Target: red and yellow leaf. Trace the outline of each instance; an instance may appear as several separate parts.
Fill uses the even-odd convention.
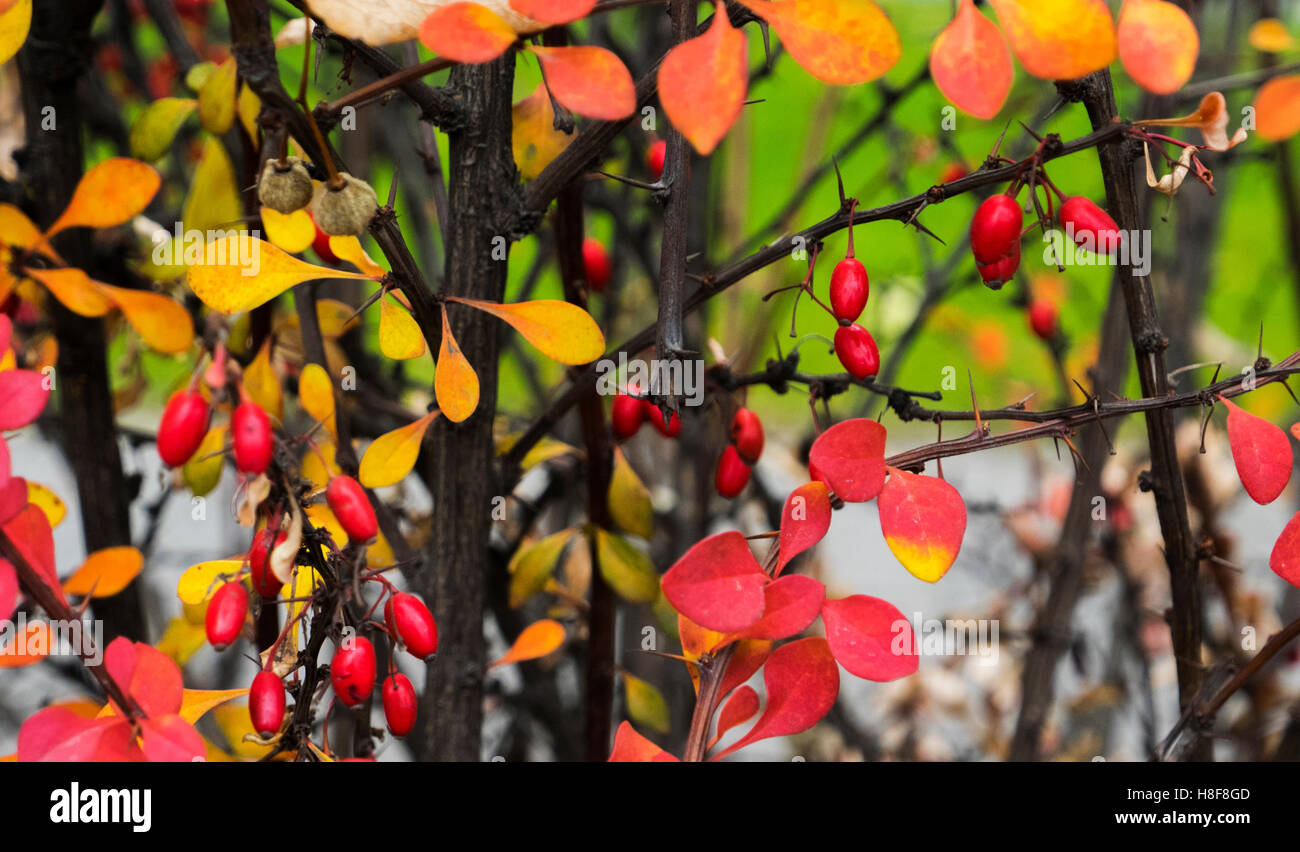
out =
[[[463,63],[484,63],[496,58],[506,51],[517,39],[516,31],[499,15],[482,5],[470,2],[454,2],[436,9],[425,18],[419,29],[419,40],[428,48],[441,56]]]
[[[676,46],[666,56],[658,71],[658,90],[661,103],[670,121],[702,156],[710,154],[726,134],[741,112],[746,97],[748,78],[745,35],[731,25],[724,10],[714,14],[712,26],[703,34]]]
[[[914,673],[919,665],[912,626],[898,609],[884,600],[864,595],[855,595],[842,599],[825,601],[821,612],[830,649],[838,663],[851,673],[861,678],[879,682],[894,680]]]
[[[1293,461],[1290,444],[1284,431],[1273,423],[1247,412],[1221,395],[1220,400],[1228,410],[1227,425],[1228,441],[1239,477],[1248,495],[1258,504],[1268,504],[1277,498],[1285,488],[1290,479]]]
[[[814,441],[809,454],[810,466],[815,467],[834,493],[847,502],[864,502],[872,499],[880,492],[885,480],[885,465],[884,458],[886,429],[874,420],[859,418],[840,422],[826,430]]]
[[[1185,10],[1166,0],[1125,0],[1120,12],[1117,30],[1118,53],[1125,70],[1141,87],[1158,94],[1171,94],[1183,86],[1193,73],[1199,50],[1199,37],[1194,24]]]
[[[967,522],[966,507],[960,495],[953,486],[941,479],[890,468],[888,480],[878,495],[877,501],[882,532],[891,551],[911,574],[928,582],[937,582],[951,567],[960,549]]]
[[[435,393],[439,407],[444,415],[452,422],[461,422],[468,418],[477,408],[480,390],[478,377],[473,367],[462,353],[451,329],[445,304],[442,309],[442,329],[440,349],[435,375]]]
[[[547,87],[558,102],[577,114],[599,120],[618,120],[631,115],[636,109],[635,84],[629,72],[617,55],[603,48],[591,46],[561,47],[547,47],[530,45],[527,49],[539,58]]]
[[[1045,79],[1074,79],[1106,67],[1114,60],[1117,51],[1114,23],[1109,9],[1103,0],[990,0],[1013,52],[1030,75]]]
[[[871,0],[744,0],[743,4],[765,20],[775,29],[788,52],[805,70],[823,82],[844,85],[867,82],[878,78],[894,66],[901,54],[901,43],[897,31],[885,13]]]
[[[544,355],[563,364],[580,365],[596,360],[604,353],[605,345],[604,335],[595,321],[586,311],[575,305],[559,300],[538,300],[509,304],[502,304],[447,296],[448,301],[455,301],[489,313],[510,325]]]
[[[753,556],[743,535],[734,530],[707,537],[693,546],[664,575],[661,582],[664,596],[677,611],[702,627],[724,633],[740,632],[755,624],[763,616],[765,604],[764,588],[770,580]]]
[[[972,0],[960,0],[956,16],[934,41],[930,55],[930,74],[941,93],[958,108],[977,118],[988,119],[995,117],[1001,109],[1012,86],[1014,71],[1011,55],[1000,30],[977,10]]]

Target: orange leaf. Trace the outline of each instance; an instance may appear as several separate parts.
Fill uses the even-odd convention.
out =
[[[1158,94],[1171,94],[1183,86],[1193,73],[1199,49],[1199,39],[1194,23],[1184,10],[1165,0],[1126,0],[1120,11],[1117,33],[1119,56],[1126,71],[1141,87]]]
[[[515,161],[523,180],[532,180],[571,143],[574,137],[573,131],[567,133],[554,127],[554,107],[545,86],[539,84],[530,95],[514,105],[512,112],[512,149]]]
[[[1295,40],[1288,31],[1285,24],[1277,18],[1264,18],[1252,25],[1248,34],[1248,41],[1253,48],[1263,52],[1276,53],[1288,50],[1295,44]]]
[[[930,71],[935,84],[947,99],[960,109],[977,118],[990,120],[1000,111],[1011,88],[1014,72],[1011,56],[1001,33],[996,26],[976,9],[972,0],[961,0],[956,16],[934,41],[930,55]]]
[[[608,762],[679,762],[679,759],[659,747],[635,730],[628,721],[623,721],[617,729],[614,744]]]
[[[356,236],[346,235],[344,236],[333,236],[329,238],[330,251],[338,258],[349,262],[355,266],[363,273],[372,277],[377,280],[385,275],[386,271],[371,259],[364,249]]]
[[[21,47],[29,32],[34,0],[8,0],[0,3],[0,64],[7,62]]]
[[[1074,79],[1106,67],[1116,56],[1116,40],[1113,19],[1104,0],[991,0],[1013,52],[1031,76],[1047,79]]]
[[[55,261],[62,263],[61,259],[48,244],[38,227],[18,208],[10,204],[0,204],[0,242],[23,249],[37,248]]]
[[[901,55],[901,44],[897,31],[885,13],[871,0],[742,0],[743,4],[767,21],[777,32],[785,47],[799,64],[817,79],[833,84],[845,85],[873,81],[892,68]]]
[[[557,101],[577,114],[600,120],[617,120],[631,115],[636,109],[635,85],[631,75],[618,57],[609,50],[592,46],[564,47],[546,47],[531,45],[527,48],[538,57],[548,88]]]
[[[537,300],[511,304],[501,304],[448,296],[448,300],[455,301],[489,313],[509,324],[543,354],[563,364],[578,365],[589,363],[604,353],[605,339],[594,319],[584,310],[567,302],[556,300]]]
[[[595,5],[596,0],[509,0],[509,5],[515,12],[534,20],[549,24],[563,24],[578,20],[589,14]]]
[[[461,422],[470,416],[477,407],[480,391],[478,378],[472,366],[461,352],[452,332],[444,304],[442,311],[442,330],[440,351],[435,374],[435,393],[439,407],[444,415],[453,422]]]
[[[82,270],[75,268],[64,269],[24,269],[26,273],[46,287],[57,300],[74,313],[89,317],[98,317],[107,314],[113,307],[113,303]]]
[[[359,477],[361,484],[368,488],[378,488],[396,484],[412,470],[418,457],[421,444],[429,425],[440,412],[436,410],[407,425],[384,434],[371,443],[365,452],[360,464]]]
[[[676,46],[668,53],[658,71],[658,86],[661,103],[669,119],[702,156],[713,151],[740,114],[746,95],[748,77],[745,36],[731,25],[725,13],[714,14],[714,21],[706,33]]]
[[[51,646],[55,638],[48,624],[43,621],[28,622],[21,635],[15,635],[13,639],[0,648],[0,669],[25,667],[40,661],[51,653]]]
[[[121,157],[108,159],[90,169],[80,180],[67,207],[46,233],[47,239],[69,227],[80,226],[102,228],[122,224],[142,212],[157,192],[160,185],[160,176],[153,167],[137,160]]]
[[[179,711],[179,715],[191,724],[195,723],[210,710],[228,701],[249,694],[249,688],[224,690],[196,690],[184,689],[182,696],[182,705]]]
[[[504,53],[517,39],[516,31],[500,16],[484,6],[470,2],[455,2],[437,9],[425,18],[419,29],[419,40],[432,51],[446,58],[465,63],[480,63],[492,60]]]
[[[557,650],[565,641],[565,629],[559,622],[549,619],[542,619],[531,624],[525,628],[505,655],[493,663],[489,668],[543,657]]]
[[[271,300],[298,283],[315,279],[376,280],[377,276],[342,271],[327,267],[316,266],[293,257],[271,244],[246,234],[229,234],[205,244],[201,262],[188,266],[187,284],[205,304],[217,311],[227,315],[250,310]]]
[[[65,594],[83,596],[91,595],[96,598],[110,597],[122,591],[141,571],[144,562],[142,553],[134,547],[118,546],[99,550],[91,554],[77,571],[62,584]]]
[[[1257,93],[1254,104],[1257,124],[1256,129],[1261,138],[1271,141],[1282,141],[1300,133],[1300,75],[1289,75],[1274,78],[1265,83]]]
[[[190,315],[181,304],[167,296],[158,293],[117,287],[94,281],[96,287],[119,307],[128,321],[151,348],[163,353],[178,353],[188,349],[194,338],[194,331]]]

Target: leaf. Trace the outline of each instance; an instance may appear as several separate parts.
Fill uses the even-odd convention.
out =
[[[272,364],[270,355],[272,340],[268,337],[253,360],[246,369],[243,378],[243,387],[250,399],[274,419],[283,421],[283,393],[279,377]]]
[[[565,640],[565,629],[559,622],[549,619],[543,619],[532,623],[525,628],[505,655],[490,665],[489,668],[544,657],[558,649]]]
[[[58,262],[63,262],[44,239],[41,231],[20,209],[11,204],[0,203],[0,235],[3,235],[3,244],[22,249],[37,248]]]
[[[623,673],[626,708],[631,719],[661,734],[667,734],[670,730],[670,712],[664,697],[658,689],[646,681],[627,673]]]
[[[596,527],[595,531],[596,557],[600,574],[614,591],[625,600],[634,603],[650,603],[658,597],[660,579],[648,555],[628,542],[623,536]]]
[[[746,639],[736,644],[731,660],[720,686],[718,694],[720,698],[726,695],[747,681],[761,668],[771,655],[774,643],[770,640]]]
[[[102,228],[123,224],[144,210],[157,192],[161,180],[157,171],[150,165],[133,159],[116,157],[106,160],[91,168],[80,180],[67,207],[45,234],[47,239],[70,227],[87,227]]]
[[[1113,19],[1104,0],[990,0],[1013,52],[1030,75],[1045,79],[1074,79],[1106,67],[1116,57],[1116,40]]]
[[[315,420],[324,423],[327,430],[337,440],[335,417],[335,400],[332,380],[324,367],[315,363],[309,363],[303,367],[299,378],[298,389],[299,401],[304,410]]]
[[[38,663],[46,658],[55,650],[54,646],[57,639],[46,621],[28,621],[19,636],[14,628],[5,632],[16,634],[0,648],[0,669],[21,668]]]
[[[1270,53],[1279,53],[1290,49],[1294,46],[1295,41],[1282,21],[1276,18],[1263,18],[1252,25],[1248,34],[1248,40],[1250,45],[1257,50]]]
[[[378,334],[381,351],[384,356],[396,360],[404,360],[419,357],[426,353],[426,342],[418,325],[408,312],[399,306],[390,293],[380,300],[380,320]],[[475,393],[475,405],[478,399]],[[477,390],[477,379],[474,386]]]
[[[16,609],[19,597],[19,588],[15,568],[6,560],[0,557],[0,621],[9,621]]]
[[[193,565],[184,572],[177,583],[177,596],[184,605],[194,606],[202,604],[210,598],[222,584],[238,575],[243,565],[243,559],[209,560]]]
[[[578,20],[588,15],[596,5],[596,0],[509,0],[510,7],[516,12],[528,18],[548,24],[563,24]]]
[[[87,719],[65,708],[55,706],[39,711],[22,724],[18,738],[18,757],[21,762],[79,762],[141,760],[142,756],[135,745],[133,729],[125,720],[117,718]]]
[[[640,734],[625,720],[619,726],[616,733],[613,749],[608,762],[680,762],[678,758],[668,753]]]
[[[999,28],[976,9],[972,0],[960,0],[958,11],[952,22],[941,32],[932,45],[929,62],[931,76],[941,93],[958,108],[977,118],[990,119],[996,116],[1004,104],[1013,82],[1014,70],[1010,52]]]
[[[368,488],[379,488],[395,484],[405,477],[414,467],[426,431],[439,412],[435,410],[407,425],[381,435],[366,449],[360,464],[359,477],[361,484]]]
[[[150,103],[139,115],[130,128],[129,145],[132,155],[140,160],[150,162],[160,159],[168,152],[179,129],[198,104],[197,100],[172,97],[164,97]]]
[[[894,680],[914,673],[918,666],[913,627],[898,609],[884,600],[864,595],[854,595],[843,599],[825,601],[821,612],[830,649],[838,663],[851,673],[864,679],[880,682]]]
[[[224,456],[222,452],[228,430],[228,424],[220,424],[210,428],[194,454],[182,467],[181,475],[184,482],[191,490],[194,496],[204,496],[211,492],[219,482],[224,468]]]
[[[103,316],[113,309],[113,303],[108,297],[85,272],[78,268],[54,269],[38,269],[26,268],[24,272],[45,286],[66,308],[82,316],[93,317]]]
[[[851,419],[836,424],[825,431],[814,441],[809,454],[809,460],[834,493],[847,502],[864,502],[872,499],[880,492],[885,480],[885,466],[884,457],[886,430],[881,424],[869,419]]]
[[[723,706],[718,716],[715,740],[720,740],[727,731],[753,717],[759,711],[759,701],[757,693],[750,686],[742,686],[731,695]]]
[[[1192,76],[1199,51],[1199,37],[1194,23],[1183,9],[1165,0],[1125,0],[1120,11],[1117,31],[1118,53],[1125,70],[1143,88],[1157,94],[1170,94],[1181,88]]]
[[[209,135],[203,143],[202,153],[195,171],[182,211],[184,230],[203,232],[208,239],[215,236],[212,232],[228,230],[235,232],[245,230],[240,220],[244,214],[243,205],[232,163],[220,139]],[[185,264],[191,263],[190,257],[184,256]],[[173,251],[180,251],[174,244]]]
[[[1273,78],[1260,87],[1254,102],[1256,117],[1256,132],[1264,139],[1275,142],[1288,139],[1300,132],[1300,75],[1287,75]]]
[[[493,315],[510,325],[544,355],[565,365],[582,365],[594,361],[604,353],[605,345],[604,335],[590,314],[577,306],[560,300],[538,300],[507,304],[448,297],[453,300]]]
[[[762,617],[765,605],[764,587],[770,580],[755,560],[743,535],[734,530],[710,536],[692,546],[663,577],[661,581],[664,595],[677,611],[702,627],[724,633],[738,632],[750,627]]]
[[[951,567],[960,549],[967,522],[966,506],[957,490],[944,480],[890,468],[888,480],[877,498],[882,533],[891,551],[910,573],[927,582],[937,582]]]
[[[0,526],[20,556],[61,602],[67,603],[55,568],[54,545],[51,527],[43,511],[35,505],[27,504],[16,514]],[[24,484],[22,491],[26,491]]]
[[[556,566],[567,545],[576,533],[576,529],[565,529],[534,542],[520,546],[507,566],[510,576],[508,600],[511,608],[518,608],[534,595],[542,591],[554,572]]]
[[[209,711],[235,698],[248,695],[249,688],[222,690],[195,690],[187,689],[183,691],[181,707],[178,714],[190,724],[195,724]]]
[[[470,2],[454,2],[433,10],[419,27],[419,39],[427,48],[446,58],[465,63],[484,63],[496,58],[506,51],[517,39],[516,31],[499,15],[485,6]]]
[[[795,641],[781,646],[772,653],[763,668],[767,704],[759,719],[746,735],[716,756],[720,759],[751,743],[762,739],[799,733],[810,728],[823,718],[835,703],[839,687],[839,672],[826,640],[814,637]]]
[[[178,617],[170,619],[162,637],[156,643],[157,648],[180,666],[184,666],[195,654],[207,644],[206,631],[201,618],[199,624],[192,624],[187,618]]]
[[[657,73],[659,99],[670,121],[702,156],[713,151],[739,116],[744,104],[748,82],[746,39],[743,33],[733,27],[724,11],[714,14],[712,24],[705,33],[673,47],[666,56]]]
[[[779,541],[780,554],[775,573],[778,577],[784,567],[795,557],[816,544],[824,537],[830,526],[832,509],[827,486],[823,482],[813,481],[798,487],[789,495],[783,509]]]
[[[1300,512],[1297,512],[1286,525],[1276,541],[1271,552],[1269,564],[1273,571],[1293,586],[1300,587]]]
[[[779,578],[763,588],[765,604],[762,617],[751,626],[738,633],[729,635],[725,641],[742,638],[778,640],[796,635],[808,627],[818,616],[826,596],[825,585],[810,577],[795,573]]]
[[[92,596],[96,599],[110,597],[122,591],[142,570],[144,563],[143,554],[133,546],[118,546],[101,549],[91,554],[77,571],[63,583],[63,590],[66,595]]]
[[[146,344],[158,352],[172,354],[187,351],[194,340],[194,331],[191,317],[182,305],[169,297],[159,293],[124,288],[93,281],[96,288],[121,309],[126,319],[137,332]]]
[[[0,431],[18,429],[31,423],[39,416],[46,404],[50,393],[45,376],[33,370],[0,370]]]
[[[623,530],[646,540],[652,538],[654,515],[649,490],[642,482],[620,448],[615,447],[612,472],[607,499],[612,520]]]
[[[237,101],[236,97],[237,65],[235,58],[231,56],[221,63],[202,85],[198,93],[198,115],[202,127],[210,133],[220,135],[229,130],[235,118]]]
[[[512,148],[514,159],[523,180],[533,180],[573,141],[574,133],[561,131],[555,127],[553,104],[546,87],[540,83],[530,95],[514,105],[512,112]]]
[[[840,85],[869,82],[879,77],[893,67],[901,55],[901,44],[897,31],[885,13],[871,0],[778,0],[772,3],[761,0],[744,0],[743,4],[769,23],[777,32],[787,51],[809,73],[823,82]]]
[[[104,666],[123,691],[149,716],[164,716],[177,713],[181,707],[183,690],[180,671],[175,662],[156,649],[146,644],[119,637],[111,642],[104,653]]]
[[[6,62],[16,54],[25,41],[29,30],[32,13],[33,0],[17,0],[8,5],[0,16],[0,66]]]
[[[362,246],[358,237],[350,235],[330,236],[329,241],[330,251],[338,258],[351,263],[363,273],[378,281],[386,274],[385,270],[369,257]]]
[[[452,422],[461,422],[472,415],[478,404],[480,388],[478,378],[472,366],[462,353],[450,327],[447,311],[444,304],[441,314],[442,329],[440,350],[435,372],[435,393],[438,405],[444,415]]]
[[[206,750],[203,739],[191,724],[178,715],[173,715],[140,720],[141,734],[141,748],[147,760],[151,762],[172,762],[191,763],[204,757]]]
[[[614,53],[603,48],[591,46],[561,47],[548,47],[529,45],[527,49],[539,58],[547,87],[558,102],[575,113],[594,119],[612,121],[628,117],[636,110],[636,95],[634,82],[626,67]]]
[[[1215,151],[1225,151],[1246,140],[1248,135],[1244,125],[1239,128],[1230,140],[1226,134],[1229,118],[1225,98],[1221,92],[1214,91],[1204,96],[1195,112],[1184,116],[1168,119],[1152,119],[1134,123],[1146,126],[1162,126],[1189,127],[1199,129],[1204,139],[1206,146]]]
[[[261,105],[260,98],[246,85],[241,84],[237,104],[237,115],[248,137],[256,146],[259,141],[259,134],[258,117],[260,113]]]
[[[316,227],[310,215],[305,208],[284,214],[268,207],[260,207],[260,217],[266,234],[270,242],[285,251],[294,254],[304,251],[313,244],[316,233]]]
[[[271,244],[246,234],[227,234],[217,239],[207,242],[198,263],[188,265],[187,283],[197,296],[212,309],[227,315],[250,310],[267,302],[299,283],[316,279],[372,280],[372,276],[313,265],[293,257]]]
[[[1262,505],[1270,503],[1282,493],[1290,479],[1293,461],[1290,444],[1284,431],[1275,424],[1247,412],[1220,394],[1219,398],[1228,410],[1227,431],[1230,449],[1240,480],[1251,499]]]

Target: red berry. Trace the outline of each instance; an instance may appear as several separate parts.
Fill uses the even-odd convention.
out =
[[[834,349],[844,367],[853,378],[861,380],[877,375],[880,364],[880,357],[876,343],[867,330],[860,325],[852,324],[838,328],[834,336]]]
[[[390,630],[399,637],[406,650],[418,659],[426,660],[436,654],[438,643],[438,632],[433,616],[425,604],[417,597],[407,593],[399,592],[392,595],[386,605],[385,614]]]
[[[741,458],[748,464],[755,464],[761,455],[764,445],[764,430],[760,419],[753,411],[746,408],[739,408],[733,417],[731,425],[731,440]]]
[[[625,440],[636,434],[642,423],[647,418],[647,412],[641,400],[627,394],[619,393],[614,398],[611,411],[611,424],[614,436],[620,440]]]
[[[263,737],[269,737],[278,732],[283,721],[286,704],[284,687],[280,678],[273,672],[263,670],[256,675],[249,692],[249,714],[254,730]]]
[[[357,481],[350,476],[340,475],[332,478],[326,490],[326,499],[329,507],[352,542],[363,543],[375,538],[378,531],[376,515],[365,492]]]
[[[221,586],[213,596],[209,604],[205,618],[206,636],[210,644],[218,651],[222,651],[237,639],[243,627],[248,610],[249,596],[243,584],[237,581],[230,581]]]
[[[1114,220],[1103,210],[1086,197],[1076,196],[1068,199],[1061,204],[1058,213],[1059,220],[1067,235],[1079,246],[1100,255],[1111,255],[1118,249],[1122,234]]]
[[[810,459],[808,463],[809,476],[810,480],[820,482],[827,484],[826,480],[821,473],[812,462]]]
[[[661,177],[663,172],[666,153],[666,141],[662,140],[657,140],[650,145],[647,154],[647,169],[651,177],[652,181],[658,181]]]
[[[373,647],[370,641],[362,636],[354,636],[349,640],[345,640],[335,653],[330,665],[331,683],[337,697],[344,704],[350,707],[359,704],[371,694],[376,680],[376,661]]]
[[[196,452],[208,430],[211,411],[209,404],[198,391],[184,390],[174,394],[168,402],[160,422],[157,441],[158,452],[164,464],[174,468],[185,464]]]
[[[831,276],[829,294],[831,307],[837,319],[853,321],[859,317],[868,299],[869,293],[869,282],[867,273],[862,263],[854,257],[847,257],[835,265]]]
[[[273,448],[271,428],[269,418],[262,408],[252,401],[245,401],[238,406],[232,416],[231,429],[234,457],[237,469],[243,473],[259,475],[265,471],[271,461]]]
[[[1032,301],[1028,309],[1028,317],[1031,329],[1040,338],[1045,341],[1049,341],[1056,335],[1059,315],[1056,305],[1050,301],[1042,298],[1038,298]]]
[[[582,249],[586,280],[592,290],[596,292],[602,292],[608,284],[611,274],[611,264],[609,256],[604,246],[599,240],[590,237],[583,240]]]
[[[313,224],[315,228],[315,236],[313,240],[312,247],[317,256],[325,263],[331,265],[338,265],[342,262],[333,252],[330,247],[330,236],[327,234],[316,224],[313,216]]]
[[[983,202],[976,212],[971,229],[971,245],[982,279],[995,289],[1011,277],[1019,264],[1020,252],[1020,237],[1023,224],[1023,212],[1014,198],[1006,195],[995,195]]]
[[[269,557],[271,550],[287,539],[287,533],[281,530],[277,533],[273,544],[269,544],[270,534],[266,528],[257,531],[248,554],[253,586],[262,597],[270,599],[277,596],[284,584],[271,570]]]
[[[1012,280],[1017,269],[1021,258],[1020,247],[1018,243],[1014,246],[1012,254],[987,265],[977,264],[977,268],[984,283],[992,289],[997,290],[1006,282]]]
[[[399,672],[386,678],[381,689],[383,707],[388,728],[396,737],[404,737],[413,729],[416,719],[418,702],[415,692],[408,678]]]
[[[743,491],[750,478],[750,466],[741,457],[734,446],[728,445],[724,450],[718,464],[715,480],[716,488],[720,496],[730,499],[735,497]]]
[[[675,438],[680,434],[682,427],[682,422],[678,413],[673,411],[667,424],[665,424],[662,410],[649,400],[642,400],[646,418],[660,434],[670,438]]]

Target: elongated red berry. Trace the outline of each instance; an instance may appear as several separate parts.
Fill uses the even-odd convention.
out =
[[[205,622],[207,641],[218,651],[222,651],[237,639],[243,627],[248,610],[249,598],[247,591],[241,582],[231,581],[222,585],[213,596],[206,611]]]
[[[750,465],[743,460],[734,445],[728,445],[724,450],[718,464],[715,477],[716,489],[720,496],[729,499],[736,497],[743,491],[750,478]]]
[[[425,604],[417,597],[409,593],[399,592],[391,596],[385,607],[385,617],[390,629],[399,637],[406,650],[418,659],[426,660],[436,653],[438,645],[438,632],[433,616]]]
[[[314,216],[312,219],[315,230],[315,236],[313,240],[312,247],[317,256],[325,263],[331,265],[340,265],[340,260],[334,253],[330,247],[330,236],[323,231],[315,222]]]
[[[617,439],[624,440],[635,435],[646,418],[647,412],[641,400],[627,394],[619,393],[614,398],[611,411],[611,425],[613,433]]]
[[[157,442],[158,452],[164,464],[174,468],[185,464],[196,452],[208,430],[211,410],[208,403],[198,391],[182,390],[171,396],[160,421]]]
[[[258,673],[255,677],[249,691],[249,713],[253,728],[262,737],[269,737],[278,732],[282,723],[286,706],[285,693],[282,681],[274,672],[264,670]]]
[[[269,418],[262,408],[252,401],[244,401],[236,408],[231,421],[233,452],[237,469],[245,474],[258,475],[264,472],[271,461],[273,449],[271,428]]]
[[[1009,256],[1000,259],[990,264],[977,264],[977,268],[984,283],[992,289],[999,290],[1004,284],[1012,279],[1019,265],[1021,257],[1020,247],[1017,242]]]
[[[643,400],[645,417],[660,434],[670,438],[675,438],[680,434],[682,427],[681,417],[676,411],[672,412],[669,421],[665,424],[662,410],[649,400]]]
[[[374,688],[376,676],[376,662],[373,646],[369,640],[363,636],[354,636],[349,640],[345,640],[335,653],[330,665],[331,684],[338,699],[347,706],[355,706],[367,698]]]
[[[649,173],[652,181],[658,181],[662,176],[666,154],[666,140],[656,140],[650,146],[647,152],[647,170]]]
[[[326,490],[326,499],[329,507],[352,542],[363,543],[375,538],[378,532],[377,518],[366,493],[358,482],[350,476],[338,475],[331,479]]]
[[[397,737],[404,737],[413,729],[416,719],[418,702],[415,692],[408,678],[399,672],[387,677],[381,686],[382,700],[388,729]]]
[[[741,458],[747,463],[752,465],[758,461],[763,449],[765,440],[763,427],[760,419],[753,411],[746,408],[739,408],[733,417],[731,425],[731,440]]]
[[[1030,326],[1036,336],[1045,341],[1050,341],[1055,335],[1057,330],[1059,315],[1056,305],[1047,299],[1038,298],[1032,301],[1027,311]]]
[[[977,263],[987,265],[1009,256],[1019,247],[1024,214],[1016,200],[1010,196],[999,194],[986,199],[977,210],[972,222],[971,233],[971,248]]]
[[[840,361],[850,375],[859,380],[876,376],[879,370],[880,358],[876,342],[866,329],[856,323],[838,327],[834,337],[834,349]]]
[[[284,530],[278,531],[272,545],[269,531],[264,528],[255,533],[248,555],[252,582],[255,590],[264,598],[271,599],[277,596],[284,584],[270,569],[270,552],[288,537]]]
[[[1100,255],[1112,255],[1118,250],[1122,236],[1120,229],[1111,216],[1086,197],[1076,196],[1068,199],[1061,204],[1058,213],[1059,220],[1067,235],[1080,247]]]
[[[606,287],[610,279],[612,267],[608,252],[603,244],[597,239],[589,237],[583,240],[582,249],[586,280],[591,289],[596,292],[602,292]]]
[[[852,321],[858,319],[868,299],[869,293],[869,281],[867,273],[862,263],[854,257],[846,257],[834,266],[831,277],[829,293],[831,307],[837,319]]]

